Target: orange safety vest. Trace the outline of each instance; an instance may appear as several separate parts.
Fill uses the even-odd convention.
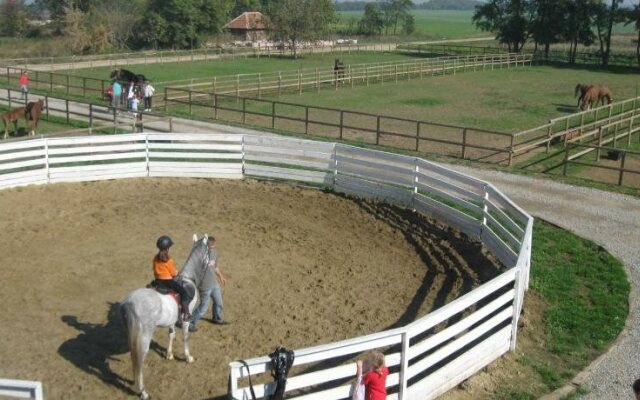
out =
[[[157,256],[153,259],[153,268],[155,279],[165,280],[170,279],[177,275],[177,271],[175,267],[175,262],[173,258],[169,258],[168,260],[164,262],[159,260]]]

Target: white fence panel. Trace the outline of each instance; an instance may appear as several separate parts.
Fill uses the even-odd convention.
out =
[[[36,400],[44,400],[43,391],[41,382],[9,379],[0,379],[0,396],[5,397],[24,398]]]
[[[48,183],[48,179],[46,170],[43,165],[43,169],[37,169],[19,172],[0,174],[0,188],[3,189],[34,184],[44,184]]]
[[[493,254],[497,256],[500,261],[505,265],[510,266],[515,266],[517,259],[517,254],[489,228],[482,229],[481,236],[482,242],[486,245]]]
[[[407,206],[411,204],[413,193],[405,189],[399,188],[354,177],[339,174],[335,176],[335,182],[334,191],[356,196],[369,198]]]
[[[442,221],[458,229],[472,237],[479,237],[481,230],[482,222],[452,207],[420,194],[415,194],[413,202],[413,207],[423,214]]]
[[[410,386],[408,392],[406,399],[411,400],[426,400],[433,399],[454,387],[508,351],[510,343],[510,327],[507,326],[489,338],[468,351],[455,360],[416,383]]]
[[[82,166],[49,168],[49,178],[51,183],[66,182],[89,181],[126,178],[143,177],[147,176],[146,162],[142,162],[111,164],[98,164]]]
[[[193,177],[214,178],[237,179],[242,179],[242,163],[210,163],[188,162],[154,161],[149,161],[148,167],[149,169],[149,176],[156,177]]]
[[[333,174],[330,172],[314,171],[288,168],[274,167],[262,165],[256,165],[246,164],[244,173],[248,176],[262,177],[272,179],[279,179],[296,181],[327,185],[331,185],[333,182]]]

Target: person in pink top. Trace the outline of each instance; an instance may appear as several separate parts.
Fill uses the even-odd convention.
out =
[[[28,92],[28,84],[29,82],[28,77],[28,73],[29,72],[25,71],[20,75],[19,82],[21,95],[21,99],[25,98]]]
[[[362,371],[363,361],[359,359],[356,363],[357,367],[357,374],[359,377],[362,373],[362,382],[365,387],[365,400],[385,400],[387,395],[386,388],[386,382],[389,371],[385,365],[384,356],[380,351],[372,351],[369,369],[368,371]]]

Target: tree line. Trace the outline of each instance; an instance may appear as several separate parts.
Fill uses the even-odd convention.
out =
[[[533,41],[537,50],[540,45],[548,57],[551,44],[557,43],[570,43],[569,63],[575,62],[578,45],[590,46],[594,44],[598,46],[603,66],[608,66],[611,53],[611,40],[614,23],[633,24],[638,33],[636,48],[636,57],[640,65],[640,0],[632,8],[622,8],[623,0],[490,0],[476,8],[472,20],[477,27],[485,31],[494,32],[500,43],[508,45],[509,51],[519,52],[528,41]]]
[[[400,32],[404,34],[412,34],[415,30],[415,19],[411,12],[414,7],[414,3],[410,0],[381,0],[376,2],[366,2],[364,5],[364,12],[362,16],[359,20],[354,17],[348,19],[342,33],[349,34],[358,34],[370,36],[375,35],[388,34],[391,32],[395,35]]]
[[[0,4],[0,35],[17,37],[50,35],[65,37],[73,53],[97,53],[118,49],[192,49],[201,47],[207,39],[222,32],[225,24],[245,11],[261,11],[266,17],[264,21],[273,39],[291,43],[295,51],[299,42],[326,38],[337,22],[338,18],[333,0],[36,0],[29,4],[22,0],[3,0]],[[51,20],[45,25],[29,25],[30,20]]]
[[[481,4],[481,2],[474,0],[431,0],[421,3],[417,3],[412,6],[413,9],[438,10],[474,10],[476,6]],[[336,3],[336,7],[338,11],[364,11],[366,6],[370,1],[357,0],[355,1],[347,1]]]

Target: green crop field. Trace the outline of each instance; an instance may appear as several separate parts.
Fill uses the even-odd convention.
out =
[[[432,10],[412,10],[412,16],[414,14],[416,30],[411,39],[434,40],[468,38],[482,36],[487,36],[487,33],[476,29],[472,22],[473,11],[454,11]],[[346,26],[350,19],[360,20],[364,12],[354,11],[346,11],[340,13],[341,21],[341,26]]]

